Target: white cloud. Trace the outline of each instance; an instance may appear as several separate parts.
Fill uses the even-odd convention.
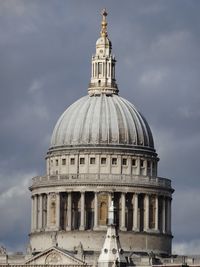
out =
[[[40,80],[34,80],[31,84],[28,90],[30,93],[34,93],[36,91],[41,90],[42,86],[43,86],[43,82]]]
[[[159,2],[159,5],[158,2],[154,3],[155,2],[150,2],[150,5],[147,5],[147,1],[144,6],[143,4],[143,6],[138,8],[138,12],[139,12],[143,15],[147,15],[151,14],[151,15],[153,14],[154,15],[158,13],[163,11],[165,7],[164,8],[163,2]]]
[[[186,31],[182,30],[180,31],[174,31],[166,33],[159,35],[156,41],[152,44],[151,49],[155,53],[162,53],[175,56],[176,54],[176,56],[179,55],[175,53],[183,52],[186,46],[191,40],[192,37],[190,33]]]
[[[197,240],[194,240],[186,242],[187,241],[183,242],[178,242],[173,244],[173,254],[186,255],[188,254],[193,255],[199,255],[200,253],[200,239],[195,239]]]
[[[0,208],[5,209],[8,201],[13,201],[17,198],[22,196],[27,195],[27,189],[31,182],[31,178],[37,175],[34,173],[27,173],[23,174],[19,173],[15,173],[13,178],[10,176],[6,178],[4,176],[4,181],[7,180],[11,181],[12,180],[18,184],[14,185],[13,185],[6,190],[0,194]],[[1,180],[3,180],[2,177]],[[5,204],[5,208],[4,206]]]
[[[167,70],[162,69],[159,69],[155,70],[149,70],[143,73],[142,74],[139,78],[139,83],[144,86],[147,87],[149,88],[147,89],[155,89],[159,88],[159,91],[163,88],[159,86],[164,82],[164,81],[167,76],[168,73]]]
[[[195,110],[195,108],[187,105],[183,106],[182,106],[178,108],[178,113],[179,113],[181,117],[188,119],[193,118],[200,118],[200,110]]]
[[[35,173],[16,173],[7,177],[4,176],[4,181],[8,180],[14,183],[10,186],[0,194],[0,212],[1,216],[0,225],[0,239],[2,244],[7,247],[7,250],[10,251],[15,250],[20,251],[24,250],[25,243],[28,238],[28,233],[30,229],[30,225],[31,217],[30,218],[31,210],[31,206],[30,193],[28,187],[31,182],[31,178],[35,176]]]
[[[22,0],[14,1],[16,0],[8,0],[4,1],[1,1],[0,9],[2,12],[3,15],[3,12],[10,12],[14,14],[14,15],[21,16],[25,13],[26,9],[26,6]]]

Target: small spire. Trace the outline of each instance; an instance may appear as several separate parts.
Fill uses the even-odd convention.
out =
[[[102,17],[101,28],[101,37],[107,37],[107,24],[106,17],[108,14],[106,11],[105,7],[101,12]]]

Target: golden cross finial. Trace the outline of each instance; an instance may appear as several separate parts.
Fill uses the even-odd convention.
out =
[[[101,11],[102,18],[101,27],[101,37],[107,37],[107,25],[106,16],[108,15],[105,8]]]

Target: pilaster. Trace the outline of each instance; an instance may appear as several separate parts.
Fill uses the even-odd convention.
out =
[[[144,198],[145,205],[145,209],[144,216],[145,214],[144,219],[144,231],[149,231],[149,196],[147,193]]]

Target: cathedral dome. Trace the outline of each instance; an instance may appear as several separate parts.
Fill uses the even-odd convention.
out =
[[[150,152],[155,152],[152,134],[150,128],[145,119],[136,109],[131,103],[118,95],[119,90],[116,82],[115,73],[115,68],[116,60],[112,53],[112,44],[108,37],[107,30],[107,22],[106,20],[107,12],[103,9],[101,28],[101,34],[96,43],[96,53],[92,56],[91,73],[91,78],[88,89],[88,96],[83,97],[70,106],[61,116],[54,129],[52,136],[50,150],[59,149],[67,149],[81,147],[106,148],[111,147],[114,149],[122,148],[140,151],[148,150]]]
[[[54,129],[51,141],[51,148],[66,146],[68,147],[79,146],[109,146],[138,147],[141,149],[150,149],[154,150],[154,146],[152,134],[150,128],[145,119],[130,102],[115,94],[108,96],[105,94],[101,94],[97,96],[85,96],[74,103],[62,114]]]
[[[96,44],[96,51],[91,60],[91,77],[88,88],[88,95],[81,98],[68,107],[58,120],[52,134],[51,144],[46,156],[46,175],[33,178],[33,183],[30,189],[32,193],[32,215],[31,246],[35,253],[41,252],[55,244],[60,248],[73,253],[81,248],[82,254],[89,264],[93,264],[101,250],[106,229],[106,225],[109,221],[109,208],[112,202],[115,206],[115,222],[125,255],[130,255],[134,251],[142,253],[171,254],[171,202],[173,190],[169,179],[157,177],[157,170],[159,158],[154,148],[153,137],[149,126],[145,119],[130,102],[118,95],[119,91],[115,75],[116,60],[112,53],[112,45],[107,33],[106,9],[102,13],[101,34]],[[109,250],[113,254],[115,249]]]

